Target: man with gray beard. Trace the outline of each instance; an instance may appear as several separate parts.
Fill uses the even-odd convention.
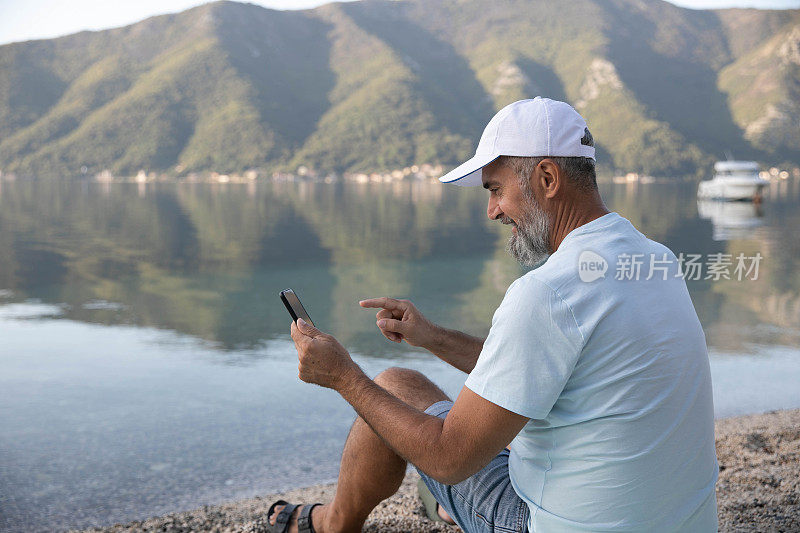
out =
[[[501,219],[502,224],[514,224],[517,229],[509,238],[507,245],[507,251],[521,264],[525,266],[535,266],[546,259],[549,254],[549,246],[548,239],[550,231],[550,219],[537,203],[528,179],[520,179],[520,186],[527,204],[518,224],[505,215]],[[540,163],[544,158],[533,158],[501,156],[498,160],[498,165],[511,168],[517,175],[530,178],[534,167]]]
[[[465,531],[717,531],[715,485],[717,474],[710,375],[705,339],[673,252],[639,233],[629,221],[605,208],[596,184],[594,142],[583,118],[566,103],[540,98],[512,103],[494,115],[484,131],[474,157],[441,178],[442,182],[483,186],[489,193],[487,216],[512,227],[507,250],[520,262],[534,268],[511,284],[493,318],[488,338],[482,339],[431,323],[408,301],[384,297],[360,301],[362,307],[377,308],[377,327],[389,340],[421,346],[469,376],[454,403],[422,373],[393,367],[370,380],[335,338],[300,320],[290,328],[298,351],[300,380],[335,389],[359,414],[346,441],[335,495],[332,503],[299,506],[278,500],[267,514],[272,531],[359,531],[372,509],[398,489],[410,462],[438,503],[438,516],[451,518]],[[641,257],[637,275],[614,275],[634,257]]]

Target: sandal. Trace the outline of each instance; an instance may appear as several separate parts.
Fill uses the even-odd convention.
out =
[[[278,500],[271,505],[266,515],[268,524],[267,533],[284,533],[288,532],[291,517],[295,510],[299,505],[295,504],[291,504],[283,500]],[[297,519],[298,529],[299,533],[316,533],[311,520],[311,512],[315,506],[322,505],[320,502],[304,506]],[[269,524],[269,517],[273,514],[275,507],[280,505],[284,505],[284,507],[277,516],[274,524]]]

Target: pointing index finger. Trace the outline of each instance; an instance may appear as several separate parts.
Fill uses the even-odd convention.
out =
[[[375,298],[363,300],[359,302],[360,306],[366,308],[382,308],[392,310],[404,310],[405,308],[399,300],[387,297],[382,297],[378,298]]]

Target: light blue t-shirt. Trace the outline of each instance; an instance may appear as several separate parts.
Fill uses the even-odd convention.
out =
[[[510,445],[509,471],[513,487],[531,510],[529,529],[536,532],[585,531],[717,531],[715,484],[718,472],[715,450],[711,380],[705,337],[673,253],[667,247],[646,238],[618,213],[609,213],[570,232],[545,263],[512,283],[494,316],[491,329],[476,365],[465,384],[475,393],[506,409],[531,419]]]

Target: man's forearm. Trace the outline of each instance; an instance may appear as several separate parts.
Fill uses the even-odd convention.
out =
[[[445,453],[446,447],[442,445],[443,420],[419,411],[391,394],[372,380],[357,367],[354,371],[337,390],[347,402],[351,404],[358,414],[388,446],[404,459],[435,478],[447,479],[451,469],[452,455]]]
[[[456,368],[470,374],[476,363],[479,355],[483,347],[484,339],[474,337],[460,331],[447,329],[437,326],[436,334],[433,341],[426,348],[438,357]]]

